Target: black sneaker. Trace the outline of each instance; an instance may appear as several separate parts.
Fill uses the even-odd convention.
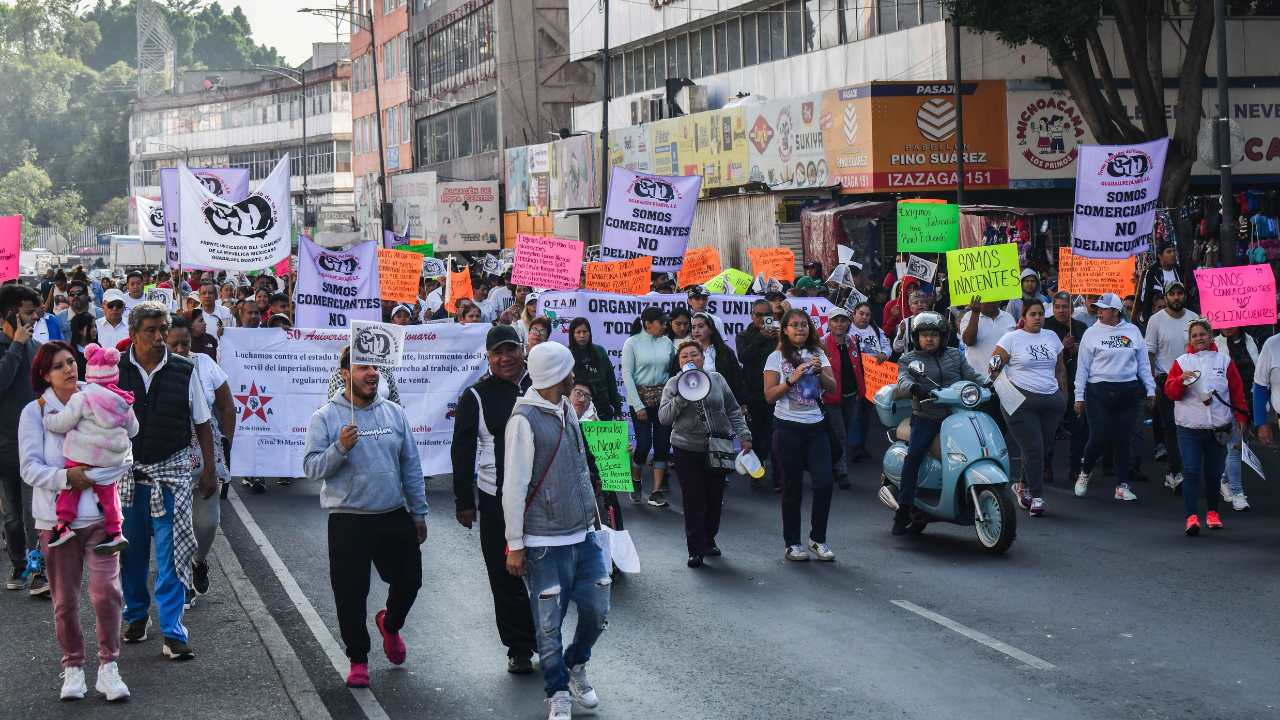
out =
[[[640,504],[639,503],[643,502],[643,496],[641,492],[636,491],[628,493],[630,500],[634,503]]]
[[[207,593],[209,588],[208,571],[207,563],[201,562],[194,562],[193,565],[192,575],[195,592],[199,595],[203,595]]]
[[[851,482],[846,474],[841,474],[836,477],[835,481],[837,486],[843,489],[851,489],[852,485]]]
[[[665,492],[660,490],[651,493],[648,499],[648,504],[657,507],[667,507],[669,504],[665,498]]]
[[[95,546],[93,551],[96,555],[105,556],[121,552],[127,548],[129,544],[128,540],[120,533],[115,533],[108,536],[105,541]]]
[[[1149,481],[1149,477],[1142,472],[1140,468],[1134,467],[1130,469],[1129,476],[1129,482],[1142,482]]]
[[[163,655],[174,660],[188,660],[194,658],[194,653],[186,642],[165,636],[162,648]]]
[[[148,640],[147,631],[151,623],[150,615],[143,619],[130,622],[123,636],[124,643],[139,643]]]
[[[57,547],[73,539],[77,535],[66,523],[59,523],[51,530],[52,536],[48,543],[48,547]]]
[[[277,478],[277,485],[289,485],[291,482],[291,478],[285,477]]]
[[[508,657],[507,672],[511,674],[524,675],[533,673],[533,669],[531,656],[526,656],[522,657]]]
[[[192,588],[185,588],[184,610],[190,610],[195,604],[196,600],[199,596]]]
[[[690,556],[687,561],[687,567],[694,568],[702,566],[704,561],[703,556]]]
[[[6,590],[20,590],[25,587],[26,581],[23,567],[15,567],[9,580],[6,585]]]
[[[750,488],[755,489],[759,489],[763,488],[763,484],[760,478],[751,477],[750,482]]]
[[[714,542],[706,549],[706,554],[710,556],[717,557],[723,555],[721,550]]]
[[[254,477],[250,486],[254,493],[264,493],[267,489],[265,479],[260,477]]]
[[[895,513],[893,525],[891,531],[892,535],[899,536],[906,534],[906,529],[911,521],[909,507],[900,505]]]
[[[862,460],[869,459],[873,457],[863,446],[855,446],[851,449],[852,457],[852,461],[857,462]]]
[[[28,592],[30,596],[46,596],[50,594],[50,588],[46,576],[42,573],[32,575]]]
[[[225,500],[228,498],[229,487],[229,483],[221,483],[220,488],[220,499]]]

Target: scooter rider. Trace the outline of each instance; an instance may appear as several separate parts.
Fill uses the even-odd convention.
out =
[[[896,399],[912,398],[913,413],[907,455],[903,464],[898,504],[892,529],[892,535],[904,535],[914,510],[915,496],[921,462],[940,431],[942,422],[950,412],[946,408],[923,402],[935,387],[946,387],[960,380],[968,380],[983,386],[989,386],[988,380],[977,373],[959,349],[944,346],[942,341],[947,325],[943,317],[937,312],[927,311],[912,317],[912,333],[915,349],[904,354],[898,361],[898,380],[894,395]],[[937,384],[918,383],[908,370],[910,363],[918,359],[924,366],[924,375]]]

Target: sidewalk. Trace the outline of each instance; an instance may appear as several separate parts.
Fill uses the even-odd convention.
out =
[[[86,590],[82,597],[82,616],[86,637],[86,698],[77,702],[59,702],[61,653],[54,637],[51,601],[20,592],[0,590],[0,623],[5,629],[5,643],[0,649],[0,692],[6,717],[32,720],[117,717],[138,720],[185,718],[286,719],[329,720],[329,716],[297,659],[244,574],[224,537],[219,534],[210,559],[210,591],[183,617],[196,658],[180,663],[163,657],[154,604],[151,611],[153,623],[146,643],[123,645],[118,667],[132,694],[129,701],[109,704],[93,689],[97,665],[93,617]],[[7,579],[10,569],[8,561],[0,560],[0,570]]]

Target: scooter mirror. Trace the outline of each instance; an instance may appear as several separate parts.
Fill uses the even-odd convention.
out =
[[[918,360],[916,360],[909,363],[908,368],[909,372],[914,376],[919,376],[923,374],[924,370],[924,366],[922,362]]]
[[[989,371],[994,374],[1000,370],[1004,363],[1001,357],[993,354],[989,362]]]

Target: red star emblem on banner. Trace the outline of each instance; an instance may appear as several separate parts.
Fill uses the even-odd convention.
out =
[[[810,312],[811,318],[816,328],[820,334],[825,333],[825,328],[828,321],[828,315],[824,312],[820,314],[817,303],[811,305]]]
[[[244,413],[240,421],[247,420],[248,417],[255,415],[262,419],[265,423],[266,420],[263,408],[272,398],[271,396],[264,396],[260,395],[256,387],[256,383],[252,383],[250,393],[246,395],[237,395],[233,397],[244,406]]]

